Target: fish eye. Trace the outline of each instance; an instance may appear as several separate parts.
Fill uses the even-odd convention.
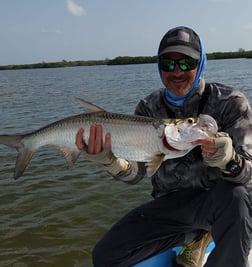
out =
[[[193,118],[189,118],[187,119],[188,123],[192,124],[195,123],[195,119]]]

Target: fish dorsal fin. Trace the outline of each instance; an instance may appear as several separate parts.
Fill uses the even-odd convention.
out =
[[[80,103],[84,108],[87,112],[94,113],[99,112],[103,112],[106,111],[102,108],[96,105],[95,105],[92,103],[80,98],[77,98]]]
[[[154,175],[157,171],[162,163],[165,157],[165,154],[158,154],[160,155],[156,155],[150,158],[150,161],[146,163],[147,169],[147,175],[150,176]]]

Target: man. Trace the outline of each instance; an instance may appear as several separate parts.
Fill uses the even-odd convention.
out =
[[[166,160],[152,178],[154,200],[144,204],[130,212],[115,224],[95,247],[93,253],[93,262],[95,267],[127,267],[170,248],[176,246],[186,244],[184,248],[176,260],[179,266],[190,267],[201,266],[204,252],[212,237],[215,242],[215,248],[208,258],[205,267],[247,267],[251,241],[252,224],[251,220],[252,212],[249,193],[252,188],[252,113],[247,99],[241,92],[221,84],[211,83],[205,83],[203,75],[206,63],[206,54],[200,37],[192,29],[185,27],[178,27],[166,32],[160,43],[158,53],[158,65],[162,81],[165,87],[153,92],[137,105],[135,114],[149,117],[162,118],[172,117],[181,118],[196,116],[200,114],[208,114],[216,119],[219,130],[215,137],[197,140],[197,147],[183,157],[179,158]],[[103,164],[105,169],[116,179],[132,184],[139,182],[144,176],[146,171],[144,164],[116,158],[111,151],[111,143],[114,137],[107,133],[103,143],[103,130],[101,125],[91,125],[90,130],[90,136],[88,145],[83,142],[83,133],[86,129],[81,129],[77,134],[76,143],[88,159]]]

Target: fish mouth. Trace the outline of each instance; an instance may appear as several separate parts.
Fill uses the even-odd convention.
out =
[[[170,145],[165,137],[163,139],[163,143],[165,147],[169,150],[174,151],[182,151],[178,149],[177,149]]]

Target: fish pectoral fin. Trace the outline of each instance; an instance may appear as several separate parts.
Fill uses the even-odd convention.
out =
[[[165,154],[158,154],[160,155],[156,155],[152,157],[151,157],[150,161],[146,163],[147,169],[147,175],[150,176],[154,175],[160,167],[165,157]]]
[[[69,167],[73,167],[74,164],[77,160],[81,152],[78,150],[71,149],[64,147],[59,147],[60,151],[62,151],[67,162]]]
[[[99,112],[103,112],[106,111],[102,108],[94,104],[92,104],[92,103],[80,98],[77,98],[82,106],[83,106],[86,111],[92,113]]]

